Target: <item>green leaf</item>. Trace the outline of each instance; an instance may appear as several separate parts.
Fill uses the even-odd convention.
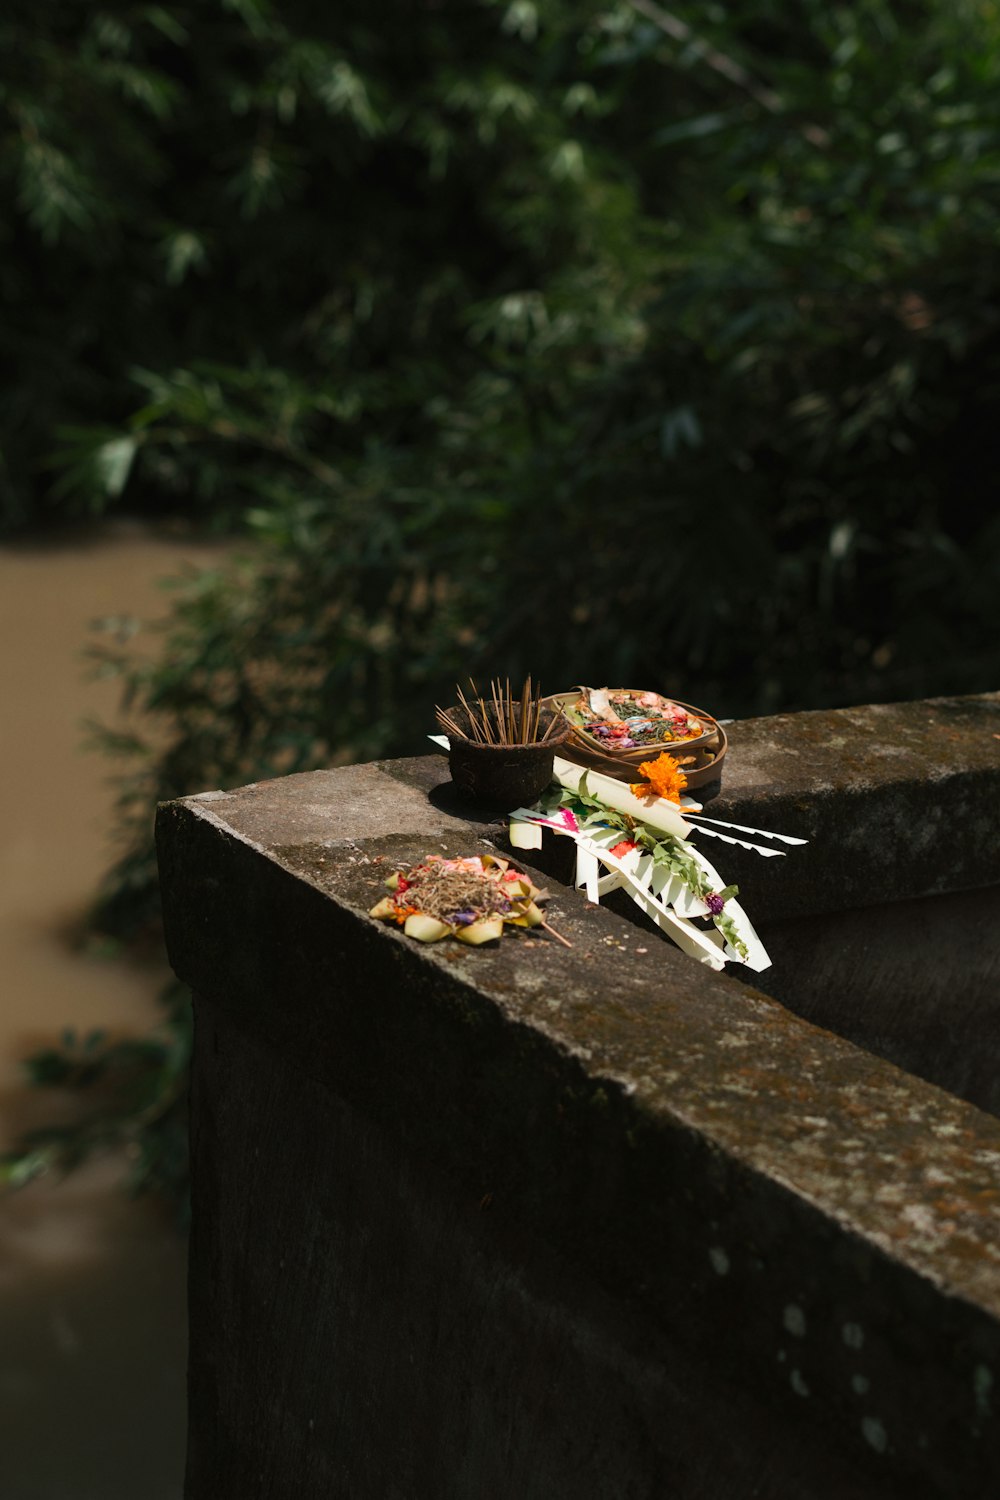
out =
[[[738,121],[742,117],[736,112],[715,112],[689,118],[659,129],[651,136],[651,145],[660,146],[700,139],[726,129]]]
[[[170,233],[161,243],[161,251],[166,263],[165,275],[169,285],[178,286],[182,284],[190,271],[204,268],[207,258],[204,240],[194,231],[178,229]],[[134,417],[132,425],[137,425]]]
[[[103,443],[94,453],[94,468],[99,482],[110,497],[117,497],[123,492],[128,479],[134,458],[139,446],[139,440],[131,435],[124,435]]]

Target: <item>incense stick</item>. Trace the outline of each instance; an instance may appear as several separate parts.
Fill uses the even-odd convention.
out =
[[[456,685],[457,698],[468,724],[468,729],[461,727],[453,712],[436,706],[435,711],[438,724],[450,737],[455,736],[477,744],[500,746],[513,746],[543,743],[565,725],[565,716],[560,708],[548,710],[550,716],[544,731],[540,733],[543,709],[540,688],[534,685],[530,675],[525,678],[519,698],[515,698],[509,676],[502,684],[499,678],[490,680],[488,697],[480,692],[470,677],[467,692]]]

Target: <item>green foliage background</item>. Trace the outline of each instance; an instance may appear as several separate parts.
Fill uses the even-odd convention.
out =
[[[153,799],[330,761],[420,749],[432,707],[465,672],[536,673],[553,690],[583,679],[654,684],[727,715],[995,688],[1000,530],[995,494],[1000,343],[1000,9],[985,0],[867,0],[861,5],[753,0],[665,9],[651,0],[424,0],[420,3],[221,0],[93,6],[9,0],[0,23],[3,357],[13,376],[3,415],[2,517],[9,531],[115,508],[186,515],[249,537],[244,560],[181,588],[160,659],[142,667],[109,640],[102,663],[166,730],[166,750],[132,744],[122,798],[126,849],[103,900],[103,921],[119,932],[156,918],[148,815]]]

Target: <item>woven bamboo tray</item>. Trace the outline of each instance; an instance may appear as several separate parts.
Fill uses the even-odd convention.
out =
[[[728,744],[724,728],[710,715],[695,706],[670,698],[707,726],[705,734],[692,739],[615,751],[608,750],[578,726],[572,723],[570,736],[559,746],[558,754],[574,763],[589,767],[626,782],[640,780],[638,768],[641,763],[655,758],[662,750],[675,759],[685,775],[688,787],[693,790],[720,780]],[[577,700],[580,692],[576,690],[548,696],[543,703],[555,709],[563,709]]]

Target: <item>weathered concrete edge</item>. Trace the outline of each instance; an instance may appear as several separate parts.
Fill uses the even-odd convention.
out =
[[[1000,757],[995,737],[1000,730],[1000,691],[901,702],[853,705],[835,709],[801,711],[732,721],[727,726],[731,747],[726,773],[727,788],[740,797],[782,788],[792,796],[805,792],[823,794],[864,787],[879,788],[920,777],[942,781],[953,775],[996,770]]]
[[[721,790],[705,807],[707,815],[803,838],[806,845],[784,849],[782,858],[767,859],[701,834],[694,839],[729,881],[737,883],[749,910],[758,921],[783,920],[1000,884],[1000,694],[975,698],[819,712],[739,722],[730,726],[730,750]],[[440,791],[448,782],[446,763],[440,755],[373,762],[409,790]],[[933,753],[936,742],[924,721],[929,720],[951,748],[950,759]],[[887,719],[907,744],[885,743]],[[854,746],[850,755],[834,741]]]
[[[485,1189],[505,1203],[519,1244],[531,1223],[543,1256],[558,1249],[610,1293],[635,1299],[691,1346],[718,1338],[731,1376],[781,1397],[774,1341],[808,1325],[820,1346],[861,1327],[886,1391],[874,1418],[890,1435],[918,1421],[928,1438],[918,1472],[948,1474],[958,1430],[984,1463],[998,1458],[1000,1432],[991,1413],[972,1406],[974,1385],[1000,1367],[997,1274],[997,1122],[794,1018],[772,1003],[665,950],[660,977],[667,985],[682,975],[686,1014],[663,1006],[622,1016],[626,1037],[597,1029],[591,1007],[552,1016],[543,988],[506,983],[523,958],[557,985],[561,949],[461,954],[464,970],[365,919],[358,904],[297,871],[198,803],[165,807],[165,890],[175,963],[182,975],[232,1014],[242,1027],[390,1129],[400,1117],[410,1138],[424,1125],[426,1156],[442,1164],[475,1132],[483,1178],[464,1187],[474,1202]],[[663,1051],[692,1018],[691,975],[698,977],[693,1018],[718,1029],[720,994],[731,1026],[714,1040],[744,1043],[728,1081],[699,1075],[685,1036],[686,1069]],[[855,1427],[828,1364],[793,1343],[791,1404],[809,1388],[812,1419]],[[834,1098],[844,1089],[851,1169],[830,1161],[832,1120],[802,1117],[825,1061]],[[775,1135],[773,1096],[765,1106],[750,1080],[755,1068],[789,1067],[795,1082]],[[348,984],[352,959],[380,995],[402,986],[406,994],[374,1015],[360,1010]],[[606,912],[581,912],[579,898],[569,896],[559,923],[578,919],[583,932],[621,933],[624,924]],[[419,1057],[432,1058],[443,1092],[427,1110],[426,1083],[413,1067]],[[358,846],[350,854],[357,875],[368,859]],[[908,1104],[901,1142],[892,1117]],[[249,898],[242,912],[230,898],[237,890]]]
[[[703,1038],[709,1055],[725,1049],[738,1059],[730,1087],[718,1088],[717,1074],[679,1073],[667,1036],[660,1056],[642,1055],[638,1071],[619,1035],[598,1038],[533,1005],[537,987],[520,985],[517,1000],[467,969],[457,979],[462,988],[496,1006],[507,1022],[526,1027],[579,1066],[595,1082],[611,1082],[658,1122],[691,1130],[837,1219],[841,1226],[904,1262],[948,1292],[980,1303],[1000,1318],[1000,1122],[942,1090],[797,1017],[764,994],[704,969],[664,946],[660,954],[668,964],[683,967],[686,996],[723,992],[737,1031],[719,1033],[708,1019]],[[362,925],[362,930],[396,946],[399,961],[430,964],[451,981],[456,977],[439,948],[418,948],[395,930],[369,922],[363,905],[343,897],[229,824],[199,797],[160,805],[158,839],[168,817],[190,817],[310,887]],[[794,1079],[802,1101],[815,1098],[827,1082],[826,1105],[844,1102],[845,1067],[857,1077],[854,1097],[838,1118],[832,1107],[822,1121],[802,1115],[795,1138],[763,1127],[774,1119],[775,1100],[748,1087],[750,1045],[765,1038],[769,1051],[759,1050],[764,1067],[773,1073],[777,1045],[799,1069]],[[937,1217],[935,1183],[943,1172],[948,1178],[949,1213],[940,1237],[928,1227],[918,1235],[907,1216],[888,1225],[886,1212],[911,1203],[921,1184],[913,1176],[887,1185],[886,1167],[901,1173],[911,1164],[900,1157],[895,1125],[918,1126],[921,1138],[910,1141],[913,1160],[931,1152],[935,1167],[922,1217]],[[232,959],[216,944],[209,965],[193,973],[191,950],[172,943],[171,901],[166,897],[169,958],[182,979],[203,990],[218,979],[223,994]],[[856,1185],[849,1199],[835,1193],[827,1162],[832,1127],[850,1139],[852,1152],[847,1166]],[[607,909],[585,910],[582,896],[568,890],[559,898],[604,934],[634,939],[635,931]],[[955,1241],[956,1196],[965,1194],[972,1218],[963,1221],[962,1242]],[[356,859],[365,860],[363,841],[354,846]],[[655,1028],[643,1027],[643,1047]],[[838,1159],[836,1177],[843,1175],[844,1159]],[[755,1120],[763,1126],[757,1137],[751,1128]],[[726,1120],[727,1108],[739,1118]]]
[[[511,1205],[480,1190],[474,1197],[452,1182],[440,1193],[409,1144],[245,1032],[233,1015],[199,996],[192,1109],[194,1122],[189,1477],[191,1500],[245,1500],[264,1472],[278,1475],[297,1496],[351,1495],[553,1500],[634,1495],[771,1500],[912,1500],[914,1488],[868,1448],[862,1460],[838,1430],[823,1432],[799,1408],[780,1421],[755,1384],[741,1384],[729,1373],[725,1344],[706,1326],[700,1348],[684,1349],[621,1297],[595,1299],[562,1258],[547,1279],[520,1234],[511,1245]],[[272,1423],[258,1416],[282,1392]],[[436,1474],[428,1473],[426,1445],[437,1451]],[[958,1500],[953,1466],[944,1500]]]
[[[714,815],[806,837],[811,843],[786,859],[763,862],[730,847],[720,857],[728,874],[754,888],[753,911],[763,919],[790,917],[984,886],[1000,882],[1000,693],[895,704],[869,705],[738,721],[729,726],[730,748],[721,793],[707,810]],[[719,846],[705,846],[710,858]]]

